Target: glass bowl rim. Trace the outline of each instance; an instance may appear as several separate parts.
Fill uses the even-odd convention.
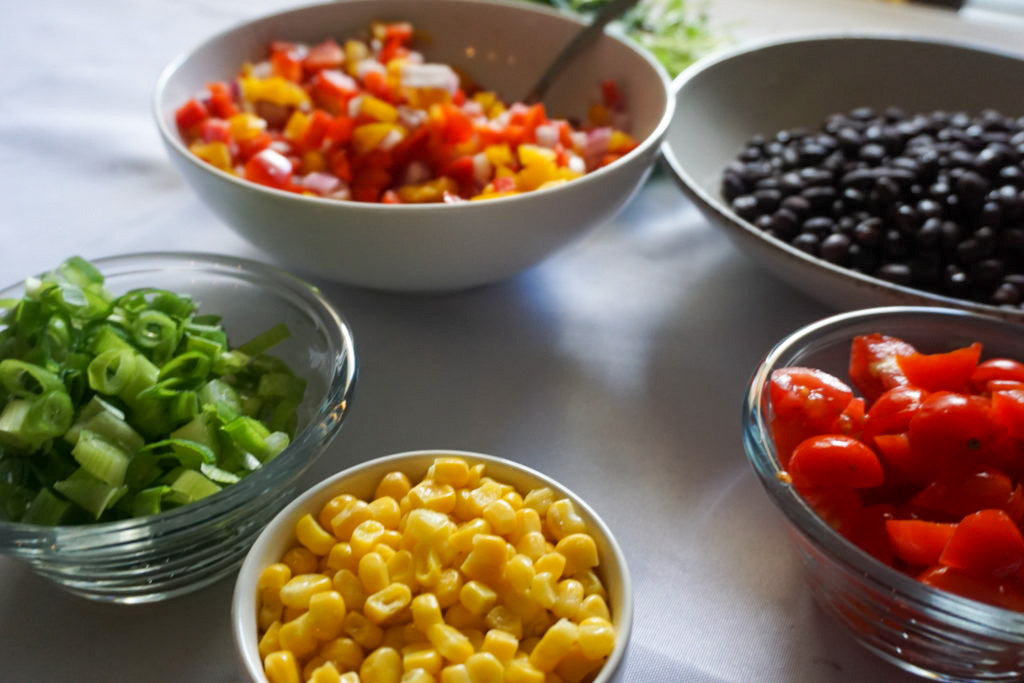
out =
[[[967,310],[926,306],[889,306],[864,309],[833,315],[804,326],[782,338],[760,361],[751,378],[743,406],[742,421],[746,454],[761,483],[773,501],[799,533],[846,571],[870,582],[880,588],[928,610],[941,613],[940,620],[947,621],[952,617],[997,630],[1001,637],[1024,644],[1024,613],[984,603],[929,586],[879,561],[843,537],[820,517],[789,484],[784,483],[778,476],[781,471],[770,435],[770,428],[761,409],[763,393],[779,360],[818,336],[842,324],[907,316],[920,317],[953,317],[960,321],[976,320],[1023,332],[1024,328],[1008,320]]]
[[[346,320],[323,295],[317,287],[277,267],[254,260],[212,253],[180,251],[153,251],[128,253],[88,259],[107,278],[125,274],[167,270],[192,271],[215,270],[221,274],[247,280],[260,288],[286,292],[306,304],[316,320],[323,325],[334,356],[329,385],[313,415],[284,450],[269,463],[214,495],[200,501],[158,514],[122,520],[74,525],[40,525],[0,520],[0,536],[9,534],[16,540],[49,535],[76,538],[103,537],[125,532],[131,532],[154,525],[181,527],[211,519],[244,505],[259,489],[301,466],[302,458],[331,440],[339,428],[348,408],[355,386],[357,373],[354,341],[350,327]],[[0,295],[21,290],[23,280],[0,288]],[[138,261],[138,266],[132,270],[109,272],[105,268],[127,267]],[[0,553],[4,552],[4,543],[0,543]]]

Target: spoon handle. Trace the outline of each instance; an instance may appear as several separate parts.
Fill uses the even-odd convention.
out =
[[[582,51],[592,44],[601,33],[606,25],[623,14],[637,4],[640,0],[612,0],[600,8],[591,21],[585,28],[575,35],[550,64],[524,99],[525,103],[532,104],[541,100],[552,83],[562,70],[566,66]]]

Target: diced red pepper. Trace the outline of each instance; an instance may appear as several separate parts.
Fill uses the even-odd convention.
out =
[[[324,42],[311,47],[308,52],[302,63],[303,67],[308,71],[312,72],[327,69],[335,69],[340,67],[344,61],[344,54],[342,49],[333,39],[329,39]]]
[[[228,119],[239,113],[239,109],[234,100],[231,88],[227,83],[221,82],[213,82],[206,84],[210,95],[208,108],[213,116],[224,119]]]
[[[245,164],[245,178],[260,184],[279,189],[285,189],[290,185],[292,178],[293,163],[284,156],[270,149],[264,149],[256,154]]]
[[[202,103],[195,99],[191,99],[177,110],[175,116],[176,124],[180,130],[185,131],[203,122],[209,115],[207,109]]]

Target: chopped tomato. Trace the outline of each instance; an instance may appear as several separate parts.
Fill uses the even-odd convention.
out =
[[[991,381],[1009,381],[1017,383],[1024,383],[1024,363],[1004,358],[993,358],[980,363],[972,373],[970,377],[970,384],[976,392],[984,391]]]
[[[899,339],[880,334],[873,334],[855,337],[852,346],[849,373],[854,384],[869,402],[873,401],[888,389],[909,383],[899,365],[898,358],[916,353],[914,347]]]
[[[197,125],[206,120],[209,115],[207,109],[202,103],[195,99],[190,99],[188,102],[177,110],[175,116],[176,124],[180,130],[187,130]]]
[[[964,518],[957,526],[940,558],[941,565],[972,575],[1003,578],[1016,574],[1024,565],[1024,538],[1014,521],[1002,510],[980,510]]]
[[[832,487],[869,488],[883,483],[884,475],[880,461],[873,451],[863,443],[850,437],[839,435],[818,435],[810,438],[800,443],[793,452],[787,468],[797,489]]]
[[[922,567],[937,564],[941,555],[957,525],[938,523],[921,520],[895,520],[891,519],[886,522],[886,529],[895,555],[908,565]]]
[[[935,566],[920,575],[919,580],[928,585],[975,600],[1007,609],[1024,611],[1024,588],[1018,583],[990,577],[975,577],[945,566]]]
[[[943,390],[950,391],[965,391],[969,380],[976,368],[983,348],[979,342],[968,347],[959,349],[946,353],[929,354],[915,353],[911,355],[897,357],[897,361],[907,380],[911,384],[931,392]]]

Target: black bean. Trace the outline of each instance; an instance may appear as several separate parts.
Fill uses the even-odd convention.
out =
[[[799,194],[809,201],[813,210],[822,211],[828,209],[836,198],[837,194],[834,188],[823,186],[815,186],[804,189]]]
[[[810,202],[805,198],[797,195],[784,198],[780,204],[781,208],[787,209],[799,217],[804,217],[808,215],[812,209]]]
[[[870,163],[875,164],[881,163],[886,156],[887,152],[883,145],[876,143],[870,143],[861,147],[859,153],[859,158]]]
[[[778,207],[783,195],[779,190],[771,189],[756,190],[753,194],[757,204],[757,209],[762,213],[771,213]]]
[[[1012,283],[1004,282],[997,287],[992,296],[992,302],[998,305],[1019,305],[1024,297],[1022,294],[1021,289]]]
[[[758,203],[755,197],[751,195],[743,195],[736,198],[732,201],[732,208],[740,217],[747,220],[751,220],[757,216],[758,208]]]
[[[1020,187],[1024,184],[1024,171],[1020,166],[1009,165],[1000,169],[997,175],[999,182],[1008,183],[1015,186]]]
[[[942,238],[942,221],[937,217],[931,217],[925,221],[917,232],[915,238],[918,245],[922,248],[930,248],[939,246]]]
[[[859,223],[854,229],[854,237],[858,243],[867,246],[874,246],[880,244],[882,237],[882,223],[880,219],[876,218],[869,218]]]
[[[997,286],[1002,279],[1004,274],[1004,266],[1001,260],[995,259],[985,259],[973,265],[970,270],[973,279],[976,285],[987,289],[991,289]]]
[[[835,233],[825,238],[821,244],[820,251],[821,257],[825,260],[838,265],[844,265],[847,261],[849,257],[849,249],[851,245],[850,239],[843,234]]]
[[[758,216],[754,221],[755,226],[762,230],[769,230],[773,228],[772,215],[763,214]]]
[[[877,177],[874,171],[870,169],[857,169],[847,173],[842,177],[840,182],[843,187],[853,187],[862,191],[866,191],[873,187]]]
[[[965,295],[969,292],[971,284],[967,275],[962,269],[955,265],[951,264],[947,266],[943,275],[943,290],[950,295],[959,297]]]
[[[732,173],[726,173],[723,178],[722,189],[723,196],[730,202],[739,196],[747,192],[748,188],[747,184],[738,174]]]
[[[792,242],[792,246],[816,257],[819,251],[820,241],[818,237],[810,233],[800,233]]]
[[[988,180],[979,174],[973,171],[966,171],[956,180],[956,191],[966,209],[979,208],[984,200],[985,196],[989,190],[990,184]]]
[[[814,168],[809,167],[799,170],[799,175],[804,182],[806,186],[825,185],[831,186],[834,181],[834,174],[830,171],[826,169]]]
[[[798,233],[799,225],[799,220],[796,214],[792,211],[786,208],[780,208],[771,217],[771,228],[780,239],[788,240],[793,238]]]
[[[788,172],[780,177],[780,188],[784,191],[792,194],[801,191],[805,186],[804,179],[796,172]]]
[[[915,208],[906,204],[901,204],[896,209],[895,214],[895,222],[901,232],[909,234],[915,233],[922,224],[922,218]]]
[[[938,218],[942,216],[942,205],[931,199],[921,199],[917,204],[917,211],[924,219],[933,218]]]
[[[1000,226],[1002,218],[1002,209],[1000,204],[995,201],[987,201],[982,206],[980,210],[979,221],[984,225],[996,227]]]
[[[835,221],[831,218],[823,216],[818,216],[807,219],[803,224],[803,231],[813,233],[822,238],[832,233],[835,226]]]
[[[874,274],[881,279],[900,285],[910,285],[912,282],[912,273],[909,264],[895,262],[882,265]]]

